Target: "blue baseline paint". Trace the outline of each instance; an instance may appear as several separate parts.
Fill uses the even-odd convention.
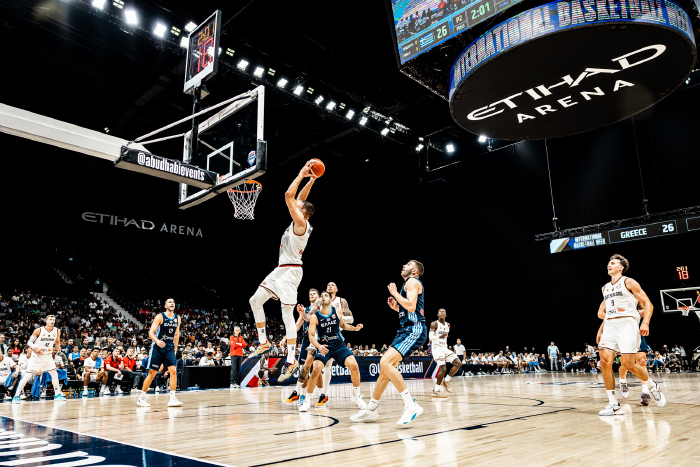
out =
[[[553,2],[528,10],[501,23],[492,28],[470,44],[457,59],[451,68],[449,82],[450,88],[449,97],[450,101],[458,86],[475,70],[496,56],[534,39],[569,29],[607,23],[637,23],[650,24],[670,28],[685,34],[694,45],[695,41],[689,17],[681,7],[668,0],[570,0],[572,1]]]
[[[0,456],[0,463],[31,459],[36,463],[48,466],[53,464],[107,467],[129,466],[138,467],[165,467],[178,466],[207,467],[224,464],[215,464],[125,444],[115,441],[18,420],[2,416],[0,422],[0,436],[4,442]]]

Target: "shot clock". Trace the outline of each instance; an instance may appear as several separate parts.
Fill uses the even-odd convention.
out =
[[[682,281],[685,280],[689,280],[689,274],[688,267],[686,266],[677,266],[676,269],[678,279]]]
[[[199,87],[204,82],[216,74],[218,70],[218,51],[220,47],[221,11],[218,10],[191,32],[188,38],[187,60],[185,76],[185,82],[183,92],[187,93],[191,93],[193,89]]]

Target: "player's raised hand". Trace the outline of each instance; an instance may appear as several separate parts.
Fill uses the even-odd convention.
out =
[[[396,284],[392,282],[388,285],[388,289],[392,296],[396,296],[398,292],[397,289]]]
[[[320,345],[319,347],[319,351],[322,355],[326,355],[328,352],[329,351],[327,345]]]
[[[643,336],[648,336],[649,334],[649,327],[648,323],[642,323],[640,327],[640,335]]]
[[[362,329],[363,329],[363,324],[358,324],[355,326],[356,330],[357,331],[358,331]]]
[[[313,163],[310,159],[300,171],[299,175],[303,177],[311,177],[312,174],[311,169]]]
[[[387,302],[390,308],[394,310],[395,311],[399,311],[399,309],[397,301],[392,297],[390,297]]]
[[[304,305],[298,304],[297,308],[297,312],[301,315],[303,315],[305,311],[305,307],[302,306]]]

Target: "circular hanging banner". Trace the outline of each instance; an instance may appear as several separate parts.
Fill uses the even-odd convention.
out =
[[[668,95],[687,78],[696,63],[696,46],[689,17],[681,7],[667,0],[574,0],[549,3],[524,12],[493,27],[467,47],[452,67],[450,75],[450,111],[454,120],[468,132],[504,140],[529,140],[558,137],[584,132],[622,120],[651,106]]]

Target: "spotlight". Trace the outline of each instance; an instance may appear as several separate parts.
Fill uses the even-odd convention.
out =
[[[319,105],[324,99],[323,96],[317,96],[319,97],[315,100],[315,104]]]
[[[480,135],[478,139],[479,142],[482,143],[486,142],[488,138],[484,135]]]
[[[261,77],[263,74],[265,70],[261,67],[257,67],[254,72],[254,76],[259,77]]]
[[[237,65],[237,68],[241,70],[245,70],[249,64],[250,63],[245,60],[241,60]]]
[[[180,46],[180,47],[184,48],[188,48],[188,38],[183,36],[181,39]]]
[[[121,0],[114,0],[113,3],[114,6],[120,9],[123,9],[124,5],[124,2]]]
[[[690,77],[685,80],[685,84],[689,84],[691,80]]]
[[[332,101],[328,103],[326,107],[327,110],[331,111],[336,107],[336,103]]]
[[[92,2],[92,6],[97,9],[102,10],[104,9],[104,6],[106,2],[106,0],[93,0]]]
[[[178,36],[180,35],[181,31],[180,29],[173,26],[170,31],[173,35]]]
[[[276,72],[277,71],[271,68],[268,69],[268,74],[272,76],[274,76]]]
[[[368,107],[370,106],[366,107],[363,109],[363,113],[366,114],[370,111],[370,107]]]
[[[301,87],[300,85],[296,87],[294,91],[294,94],[298,96],[302,93],[304,89],[302,85]]]
[[[340,103],[339,108],[340,109],[344,109],[346,106],[346,104],[344,103]]]
[[[447,144],[446,147],[446,149],[448,153],[452,153],[454,152],[454,148],[453,144]]]
[[[235,51],[233,49],[229,48],[228,47],[226,51],[226,55],[233,57],[232,56],[234,55]]]
[[[314,90],[315,89],[310,87],[307,89],[307,93],[312,94],[313,94]]]
[[[360,125],[364,126],[365,125],[367,121],[367,117],[365,117],[363,116],[360,121]]]
[[[191,22],[190,22],[183,28],[189,33],[191,33],[197,26],[195,23]]]
[[[353,110],[349,110],[347,113],[346,118],[348,119],[352,119],[354,115],[354,111]]]
[[[167,29],[166,26],[158,22],[153,32],[156,36],[161,37],[163,37],[166,30]]]
[[[125,10],[124,13],[128,24],[137,24],[138,20],[135,11],[130,9],[131,10]]]
[[[419,141],[424,141],[424,138],[423,137],[419,137]]]
[[[416,152],[417,151],[423,150],[421,149],[425,146],[422,144],[418,144],[416,148]]]
[[[382,136],[386,136],[389,132],[390,131],[388,127],[387,129],[386,127],[381,130],[381,134]]]
[[[289,81],[283,78],[279,80],[277,84],[278,87],[283,88],[287,85],[288,82]]]

